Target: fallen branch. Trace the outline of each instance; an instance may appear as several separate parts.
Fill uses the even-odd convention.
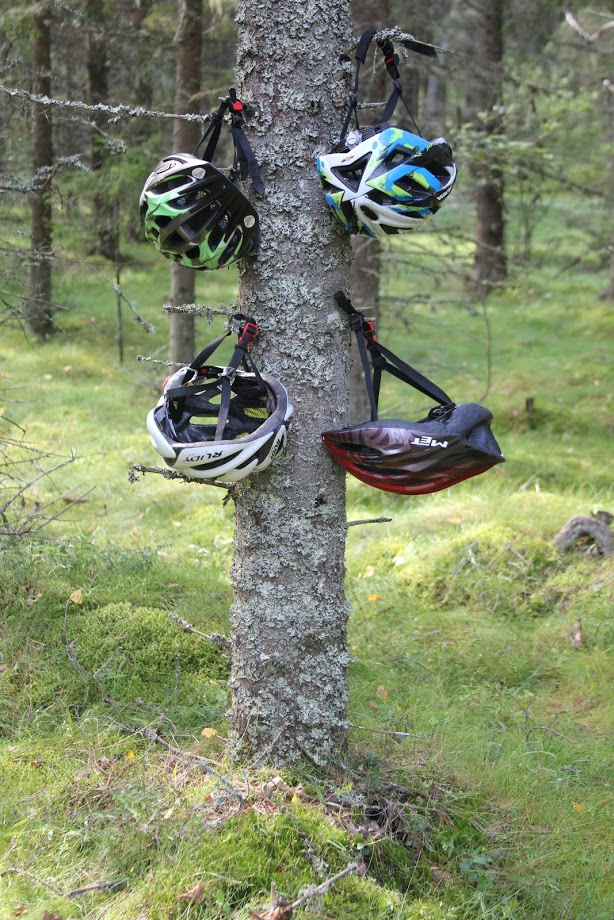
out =
[[[553,540],[562,550],[568,550],[578,539],[589,536],[600,555],[607,556],[614,554],[614,534],[608,525],[596,516],[577,515],[569,519]]]
[[[77,888],[65,893],[61,891],[47,880],[41,878],[26,870],[15,867],[10,867],[0,871],[0,876],[7,874],[18,874],[28,878],[43,887],[47,888],[58,896],[70,899],[74,898],[91,891],[103,890],[112,891],[125,887],[128,883],[128,879],[124,879],[106,882],[104,881],[92,883],[83,887]]]
[[[55,894],[62,897],[62,892],[47,880],[41,878],[26,870],[15,867],[10,867],[1,871],[0,872],[0,877],[6,874],[18,874],[26,877],[43,887],[47,888]]]
[[[112,892],[124,887],[128,884],[128,879],[121,879],[119,880],[104,882],[96,882],[73,890],[65,894],[64,897],[69,898],[75,898],[83,894],[93,891],[104,890]]]

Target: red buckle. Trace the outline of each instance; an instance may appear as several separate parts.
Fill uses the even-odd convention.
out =
[[[241,112],[244,110],[244,106],[240,100],[237,100],[231,103],[231,107],[234,112]]]
[[[255,323],[247,322],[239,334],[238,343],[239,345],[243,345],[247,339],[246,347],[249,348],[259,333],[259,328]]]
[[[370,320],[365,320],[363,323],[363,334],[366,341],[376,341],[377,339],[374,322]]]

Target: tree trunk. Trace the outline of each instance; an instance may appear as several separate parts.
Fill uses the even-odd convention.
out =
[[[202,0],[178,0],[179,23],[174,40],[177,51],[175,101],[175,114],[193,113],[198,107],[197,99],[201,84],[202,22]],[[169,360],[182,363],[191,363],[195,355],[195,321],[193,315],[170,313]],[[170,270],[171,280],[170,302],[174,306],[195,302],[195,273],[193,269],[173,263]],[[200,138],[200,130],[197,123],[176,119],[173,123],[173,143],[175,152],[193,152]]]
[[[116,217],[117,213],[116,203],[105,182],[104,169],[107,157],[104,138],[95,129],[92,134],[91,147],[91,167],[96,185],[93,199],[95,252],[110,260],[115,261],[118,254],[118,233]],[[108,102],[108,69],[104,6],[97,0],[87,0],[86,11],[88,30],[86,39],[87,91],[88,104],[95,105]],[[93,120],[99,127],[105,123],[107,116],[101,113],[93,112]]]
[[[242,311],[254,317],[263,331],[254,357],[286,386],[296,413],[286,453],[266,471],[251,478],[237,496],[233,568],[234,602],[231,615],[233,722],[238,745],[275,763],[307,757],[323,764],[343,746],[346,736],[348,603],[344,594],[345,475],[323,449],[320,432],[342,426],[346,422],[350,336],[347,323],[335,306],[333,293],[348,288],[350,240],[335,227],[317,180],[314,156],[329,151],[332,136],[340,131],[349,91],[338,60],[351,39],[349,0],[331,0],[324,15],[320,5],[299,0],[240,0],[238,8],[237,80],[242,100],[251,106],[250,131],[256,155],[261,165],[267,192],[255,201],[261,220],[262,240],[259,252],[241,271],[239,298]]]
[[[53,164],[52,131],[49,108],[41,103],[33,103],[33,169],[36,185],[32,198],[31,217],[31,257],[29,298],[24,303],[24,319],[28,330],[41,339],[49,337],[53,332],[51,260],[52,238],[51,170]],[[35,95],[51,96],[51,50],[50,7],[45,5],[33,20],[32,33],[32,90]]]
[[[604,98],[604,103],[602,107],[602,115],[604,122],[604,137],[607,143],[611,145],[614,140],[614,88],[609,80],[603,80],[602,87],[602,94]],[[603,299],[610,301],[614,301],[614,234],[610,236],[609,247],[611,255],[609,265],[610,270],[609,279],[609,283],[601,295]],[[611,188],[614,181],[614,164],[610,156],[608,165],[609,187]],[[609,209],[609,204],[605,206]]]
[[[475,164],[473,170],[476,181],[476,231],[477,245],[475,257],[475,275],[483,293],[487,293],[493,284],[505,278],[507,274],[505,247],[504,178],[501,169],[496,166],[496,154],[489,152],[488,138],[504,131],[503,120],[498,108],[502,101],[503,19],[504,0],[479,0],[475,7],[476,17],[475,45],[477,77],[476,93],[477,125],[485,140],[484,146],[486,150],[481,163]]]

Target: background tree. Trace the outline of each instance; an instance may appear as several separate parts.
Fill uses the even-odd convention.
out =
[[[193,113],[197,107],[201,83],[202,30],[202,0],[178,0],[178,25],[174,40],[176,56],[175,113],[180,114]],[[194,315],[171,312],[169,340],[169,357],[171,361],[191,363],[196,352]],[[170,301],[172,306],[194,303],[195,298],[195,271],[173,262],[170,267],[171,283]],[[198,123],[175,119],[173,126],[173,146],[175,152],[192,152],[200,139],[200,128]]]
[[[507,264],[505,248],[504,173],[492,144],[484,144],[479,159],[473,159],[473,171],[476,182],[476,236],[475,269],[476,279],[485,293],[491,285],[505,278],[507,273]],[[502,116],[504,0],[477,0],[475,7],[475,63],[477,74],[475,85],[476,128],[486,142],[504,131],[504,125]]]
[[[107,185],[104,168],[108,158],[108,149],[100,130],[106,119],[103,112],[95,111],[93,117],[95,127],[92,132],[91,141],[91,169],[94,175],[95,188],[93,200],[94,231],[92,235],[94,242],[94,251],[110,260],[116,260],[118,252],[118,237],[117,204],[113,190]],[[87,0],[86,5],[87,28],[86,37],[87,102],[94,106],[100,103],[109,103],[108,85],[108,55],[106,35],[106,24],[105,5],[97,0]]]
[[[45,338],[53,332],[51,251],[52,247],[52,222],[51,189],[53,158],[51,117],[49,108],[43,102],[35,102],[33,106],[32,144],[33,187],[31,211],[31,252],[29,297],[24,301],[24,318],[28,329],[40,338]],[[43,4],[34,16],[32,24],[32,93],[41,96],[51,96],[51,4]]]
[[[235,593],[231,616],[232,660],[231,681],[234,730],[246,748],[278,761],[307,756],[324,763],[346,736],[347,603],[344,592],[345,476],[323,449],[319,432],[344,424],[347,410],[349,331],[331,296],[340,288],[347,289],[350,252],[349,238],[335,228],[318,183],[314,160],[316,153],[326,152],[340,129],[349,91],[338,60],[351,41],[350,0],[332,0],[324,17],[319,7],[299,0],[242,0],[238,7],[237,87],[242,99],[250,105],[253,147],[262,169],[266,193],[255,202],[261,219],[262,241],[259,252],[240,273],[239,306],[262,326],[261,343],[256,355],[263,368],[283,381],[295,410],[295,419],[286,455],[237,491],[232,579]]]

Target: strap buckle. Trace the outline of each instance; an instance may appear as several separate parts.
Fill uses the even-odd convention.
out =
[[[238,345],[244,347],[245,349],[249,349],[259,333],[259,328],[257,324],[251,320],[246,322],[239,332]]]
[[[218,375],[218,381],[217,388],[221,390],[222,386],[221,381],[224,378],[228,378],[232,384],[234,380],[236,375],[237,369],[231,365],[226,365],[228,366],[223,367]]]
[[[377,341],[377,338],[374,321],[370,320],[363,320],[363,333],[366,343],[373,342]]]

